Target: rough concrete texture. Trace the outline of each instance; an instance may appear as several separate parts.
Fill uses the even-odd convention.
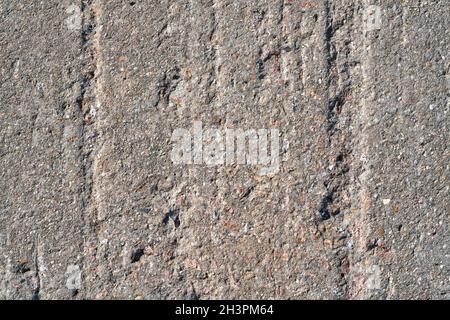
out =
[[[215,299],[219,298],[322,299],[450,299],[449,177],[449,85],[449,0],[179,0],[175,1],[70,0],[0,0],[0,297],[6,299]],[[257,166],[244,165],[175,164],[171,161],[172,133],[177,128],[192,128],[194,121],[202,121],[204,128],[279,129],[281,165],[277,174],[259,175]]]

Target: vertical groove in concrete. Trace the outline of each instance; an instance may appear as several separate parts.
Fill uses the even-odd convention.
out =
[[[84,258],[90,254],[89,247],[92,240],[92,234],[96,234],[95,227],[95,222],[98,212],[96,201],[98,173],[96,169],[98,165],[98,157],[101,150],[101,139],[98,127],[103,112],[102,107],[102,73],[103,63],[101,42],[102,30],[102,0],[81,1],[82,24],[81,35],[82,56],[85,60],[82,70],[80,95],[78,99],[79,106],[83,120],[81,140],[81,163],[83,176],[82,205],[83,218],[81,227],[83,231],[83,245],[80,251],[81,259],[80,265],[82,270],[87,274],[87,263]],[[89,283],[84,281],[83,286],[83,296],[86,297],[86,291],[89,292]],[[87,279],[86,274],[83,280]]]

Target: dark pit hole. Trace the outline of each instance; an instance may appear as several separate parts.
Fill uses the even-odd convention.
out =
[[[253,15],[254,19],[258,22],[261,22],[263,20],[266,13],[265,10],[253,10]]]
[[[23,274],[31,270],[27,263],[28,262],[19,262],[14,268],[14,273],[18,273]]]
[[[139,248],[133,252],[131,256],[131,263],[134,263],[139,261],[144,254],[144,250],[143,248]]]
[[[397,227],[397,230],[400,232],[402,229],[403,225],[401,224],[400,223]]]
[[[378,241],[375,239],[370,239],[367,244],[367,251],[369,251],[375,249],[378,245]]]
[[[192,291],[188,293],[187,292],[186,299],[189,300],[198,300],[200,299],[200,295],[194,290],[196,289],[192,289]]]
[[[323,198],[321,202],[321,205],[318,211],[321,217],[322,221],[324,221],[330,219],[332,214],[336,216],[335,212],[331,212],[329,208],[330,206],[333,202],[333,194],[331,193],[327,193]],[[329,182],[325,182],[324,184],[327,188],[328,186]]]
[[[89,36],[94,30],[95,26],[91,23],[89,23],[87,27],[83,30],[82,34],[85,38]]]
[[[40,300],[40,295],[38,291],[36,291],[38,290],[34,291],[31,299],[36,301],[39,300]]]
[[[258,77],[260,80],[264,79],[265,75],[265,70],[264,63],[262,59],[258,59],[257,63],[258,69]]]
[[[334,216],[336,216],[340,214],[340,209],[337,209],[333,211],[330,213]]]
[[[323,221],[330,219],[331,217],[329,210],[326,208],[321,208],[319,211],[319,213]]]
[[[137,3],[133,1],[128,4],[131,6],[133,6]]]
[[[243,194],[242,194],[240,198],[243,199],[249,196],[254,189],[254,186],[249,187]]]
[[[141,213],[146,214],[150,213],[151,209],[149,208],[146,207],[142,208],[138,208],[137,211]]]
[[[174,225],[177,229],[180,225],[181,223],[179,216],[179,209],[173,209],[168,212],[163,219],[162,223],[163,223],[164,227],[168,225],[170,220],[174,221]]]
[[[79,290],[77,289],[72,289],[70,293],[71,293],[71,297],[73,298],[77,296],[79,292]]]
[[[336,163],[344,162],[343,161],[344,159],[343,154],[339,154],[336,159]]]
[[[177,216],[174,220],[174,224],[177,229],[179,227],[181,223],[179,217]]]

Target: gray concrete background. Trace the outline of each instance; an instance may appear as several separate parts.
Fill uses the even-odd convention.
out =
[[[449,5],[448,0],[421,1],[279,0],[256,1],[201,0],[181,1],[26,0],[0,2],[0,299],[239,299],[450,299],[449,175]],[[262,177],[253,166],[174,165],[170,159],[172,131],[178,128],[191,128],[194,121],[202,121],[204,127],[252,129],[279,128],[282,140],[280,172]]]

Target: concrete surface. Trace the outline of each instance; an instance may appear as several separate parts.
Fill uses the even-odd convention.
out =
[[[362,0],[242,0],[118,1],[89,0],[1,1],[0,6],[0,298],[7,299],[260,299],[450,299],[449,174],[449,85],[449,0]],[[191,129],[196,120],[205,128],[253,130],[276,127],[280,133],[280,165],[277,173],[261,175],[255,165],[176,164],[171,161],[172,133],[179,128]]]

